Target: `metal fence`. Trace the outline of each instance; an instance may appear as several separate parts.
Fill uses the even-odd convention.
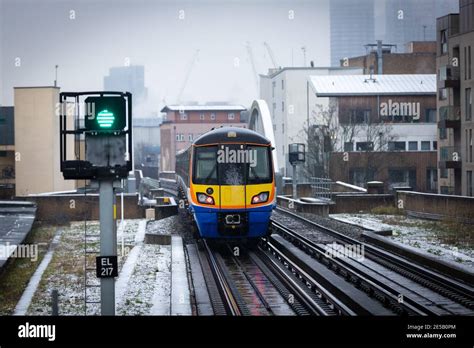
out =
[[[312,177],[308,180],[311,186],[312,196],[316,198],[328,200],[332,200],[332,194],[333,182],[331,179],[327,178]]]

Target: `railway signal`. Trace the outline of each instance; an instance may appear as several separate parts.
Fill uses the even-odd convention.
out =
[[[101,279],[101,315],[115,315],[115,278],[118,274],[117,267],[117,238],[116,234],[114,201],[115,195],[114,188],[120,186],[120,179],[127,178],[132,168],[132,93],[112,92],[62,92],[60,96],[60,117],[60,150],[61,170],[66,180],[88,179],[98,184],[100,195],[99,203],[100,219],[100,255],[96,260],[97,277]],[[81,148],[81,139],[85,147]],[[81,114],[81,109],[86,111]]]
[[[123,131],[126,127],[126,103],[125,98],[118,96],[103,96],[101,97],[89,97],[85,100],[87,113],[85,120],[85,127],[87,131],[93,131],[99,133],[118,131]]]
[[[289,144],[289,162],[292,164],[293,168],[293,181],[292,179],[293,185],[293,198],[296,199],[297,197],[297,165],[300,163],[304,163],[305,161],[305,144],[301,143],[291,143],[293,144]]]

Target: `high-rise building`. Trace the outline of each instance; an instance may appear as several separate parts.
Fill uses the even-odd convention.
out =
[[[406,43],[414,41],[434,41],[436,37],[436,18],[451,13],[459,12],[457,1],[446,0],[330,0],[330,7],[331,66],[339,66],[341,60],[347,57],[361,56],[368,53],[364,46],[375,42],[375,40],[382,40],[384,44],[392,44],[397,46],[394,52],[401,53],[407,52]]]
[[[436,40],[436,18],[451,13],[458,12],[458,5],[456,1],[448,0],[385,0],[383,4],[383,14],[381,17],[383,29],[381,33],[376,32],[377,39],[381,39],[386,43],[391,44],[395,44],[399,53],[405,52],[405,43],[412,41],[432,41]]]
[[[134,105],[146,99],[147,95],[147,88],[145,87],[144,66],[138,66],[130,65],[132,66],[114,67],[110,68],[109,75],[104,77],[104,90],[109,91],[126,91],[132,93]]]
[[[460,0],[460,13],[448,15],[437,19],[437,51],[438,95],[437,101],[438,115],[438,137],[439,193],[474,196],[474,135],[473,102],[474,76],[473,72],[474,36],[474,0]]]
[[[340,66],[340,60],[346,57],[362,56],[365,52],[364,45],[368,43],[372,43],[375,39],[374,14],[374,0],[330,0],[330,34],[331,56],[331,66]]]

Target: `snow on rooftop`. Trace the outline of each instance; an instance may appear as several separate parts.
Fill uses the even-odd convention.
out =
[[[160,112],[175,111],[181,111],[179,110],[188,111],[219,111],[223,110],[228,111],[245,111],[246,107],[239,105],[227,105],[229,104],[216,105],[168,105],[163,108]]]
[[[321,76],[311,75],[308,79],[313,90],[319,97],[362,95],[436,95],[436,74],[400,74],[398,75],[371,75],[354,75],[341,75]]]

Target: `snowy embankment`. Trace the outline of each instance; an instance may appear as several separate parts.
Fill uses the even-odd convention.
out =
[[[464,225],[451,225],[438,221],[431,221],[407,217],[399,215],[354,214],[335,214],[330,216],[342,220],[369,230],[380,230],[389,228],[393,231],[393,236],[385,237],[394,241],[402,243],[428,253],[442,260],[461,264],[467,267],[474,268],[474,247],[472,243],[474,234],[474,226]]]
[[[119,268],[119,276],[116,280],[116,314],[121,315],[135,315],[152,314],[151,309],[160,306],[153,301],[165,302],[162,306],[169,308],[171,247],[159,245],[147,245],[143,243],[146,226],[146,220],[126,220],[123,229],[119,226],[117,239]],[[50,261],[42,273],[37,276],[35,287],[29,287],[29,294],[25,294],[22,306],[27,315],[51,315],[51,290],[58,290],[59,296],[59,315],[85,315],[84,299],[85,295],[84,280],[84,223],[71,223],[70,227],[64,227],[59,239],[52,253]],[[99,222],[87,222],[87,235],[99,235]],[[99,305],[90,303],[87,307],[87,315],[100,314]],[[98,300],[99,288],[88,288],[88,300]],[[99,250],[99,238],[88,239],[88,249]],[[99,280],[95,276],[95,272],[88,272],[88,284],[99,284]],[[94,255],[90,255],[87,262],[88,268],[95,267]],[[167,314],[162,310],[154,312],[158,314]],[[26,311],[25,303],[29,304]]]

